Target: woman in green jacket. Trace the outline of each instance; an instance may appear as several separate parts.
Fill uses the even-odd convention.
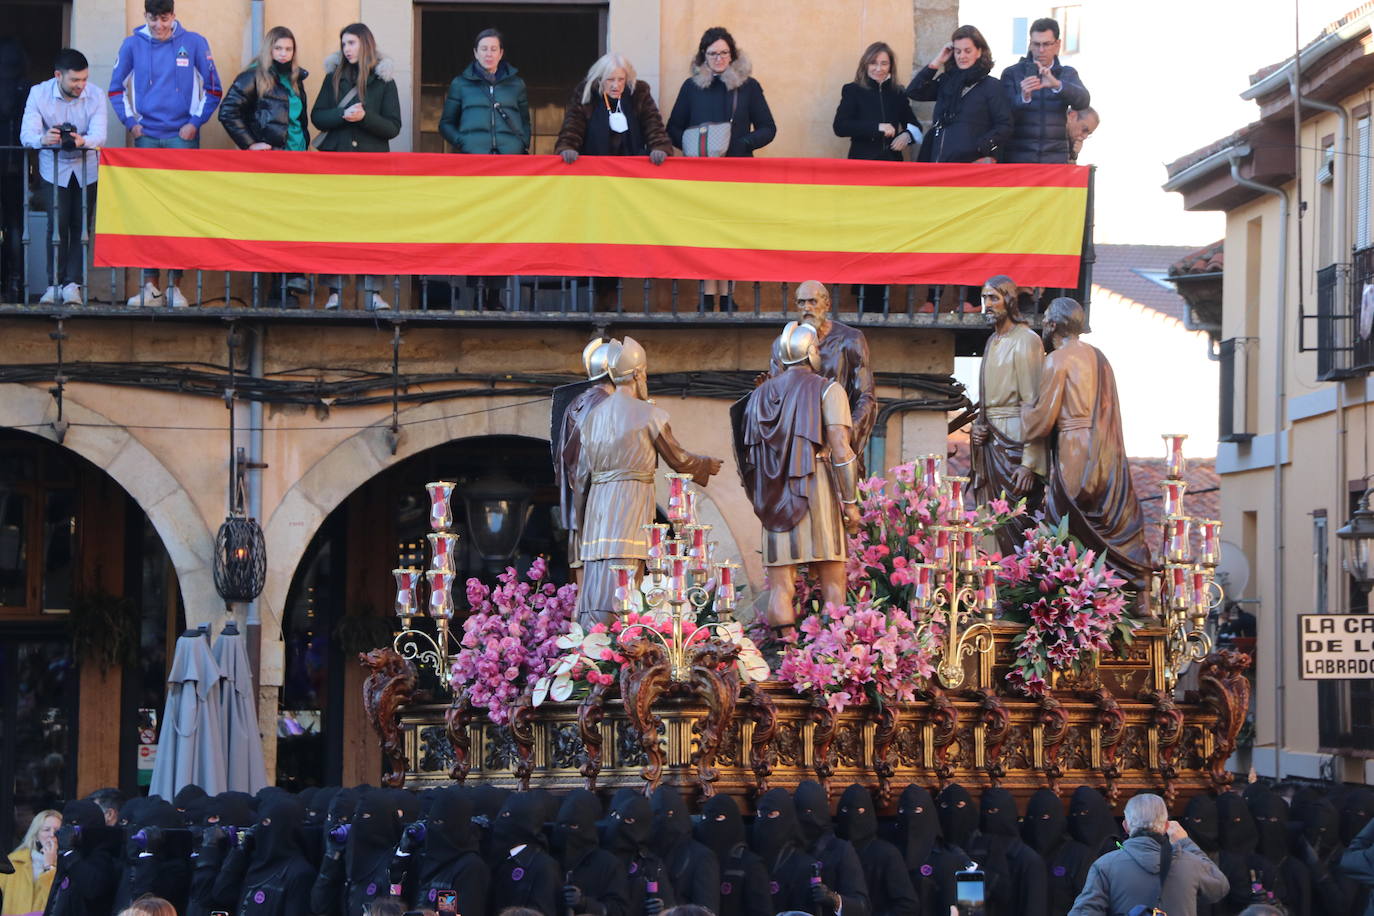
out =
[[[317,149],[335,152],[389,152],[389,141],[401,132],[401,113],[398,93],[393,77],[394,63],[379,54],[373,34],[366,25],[354,22],[340,32],[340,52],[326,60],[326,75],[312,109],[311,120],[323,134]],[[369,276],[362,278],[368,310],[385,310],[391,307],[380,295],[382,277]],[[344,284],[341,275],[322,278],[331,293],[325,305],[326,309],[339,309],[339,291]]]
[[[442,136],[457,152],[476,154],[520,154],[529,152],[531,133],[528,102],[525,83],[514,68],[503,61],[504,45],[501,33],[493,28],[479,32],[474,43],[474,61],[451,81],[439,125]]]

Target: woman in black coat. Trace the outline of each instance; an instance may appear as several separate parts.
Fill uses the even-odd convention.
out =
[[[958,28],[936,58],[917,72],[907,89],[907,95],[916,101],[936,101],[932,123],[921,149],[919,160],[925,162],[994,162],[1000,146],[1010,139],[1013,129],[1013,120],[1009,102],[999,80],[991,76],[993,61],[989,46],[976,27],[966,25]]]
[[[772,142],[776,135],[776,126],[760,85],[752,76],[752,64],[739,51],[731,34],[724,28],[712,27],[703,34],[691,67],[691,75],[681,86],[667,124],[667,132],[672,143],[687,155],[707,155],[699,146],[683,139],[687,129],[705,124],[730,122],[729,145],[724,155],[728,157],[753,157],[754,151]],[[720,311],[733,311],[735,306],[730,296],[731,280],[704,280],[704,309],[710,311],[716,308],[718,295]]]
[[[919,142],[922,130],[904,91],[891,80],[896,67],[893,51],[885,42],[875,42],[867,48],[860,60],[854,82],[845,85],[833,120],[833,129],[836,136],[850,138],[849,159],[888,161],[903,161],[902,151],[913,142]]]

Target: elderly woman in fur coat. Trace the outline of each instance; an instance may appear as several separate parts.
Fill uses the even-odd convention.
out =
[[[608,52],[594,63],[570,100],[554,149],[569,164],[574,163],[580,154],[603,156],[648,156],[654,165],[661,165],[671,152],[672,147],[648,84],[637,79],[634,65],[622,55]]]
[[[760,85],[751,75],[752,67],[748,59],[741,55],[731,34],[724,28],[712,27],[703,34],[688,78],[681,87],[667,124],[668,135],[675,146],[682,149],[685,130],[702,124],[727,122],[731,124],[730,140],[726,157],[752,157],[755,150],[769,144],[776,137],[776,126]],[[709,310],[734,311],[736,306],[730,296],[731,280],[706,280],[703,287],[704,309]]]

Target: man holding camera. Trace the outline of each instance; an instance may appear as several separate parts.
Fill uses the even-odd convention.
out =
[[[93,221],[99,148],[105,144],[107,120],[103,90],[89,81],[89,65],[83,53],[71,48],[60,50],[54,62],[54,77],[31,88],[21,123],[21,144],[39,150],[40,177],[48,184],[48,270],[49,284],[40,301],[44,304],[80,305],[83,301],[81,284],[85,265],[82,229]],[[55,249],[51,244],[56,221],[58,241]]]
[[[1071,109],[1080,110],[1089,107],[1090,96],[1073,67],[1061,64],[1058,55],[1061,45],[1059,24],[1053,19],[1043,18],[1033,21],[1029,33],[1029,51],[1026,56],[1003,71],[1001,80],[1012,109],[1014,124],[1013,136],[1004,149],[1003,161],[1013,163],[1066,163],[1070,160],[1071,145],[1067,125],[1067,112]]]

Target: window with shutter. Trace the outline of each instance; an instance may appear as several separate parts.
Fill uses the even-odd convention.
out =
[[[1370,246],[1370,160],[1371,150],[1370,117],[1363,117],[1357,121],[1357,183],[1354,244],[1355,248],[1361,249]]]

